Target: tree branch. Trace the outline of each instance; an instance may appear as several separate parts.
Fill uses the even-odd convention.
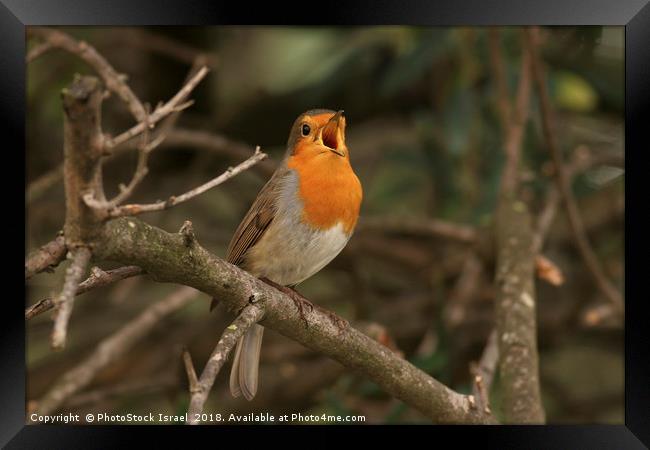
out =
[[[232,140],[220,134],[198,130],[182,128],[171,128],[165,134],[164,140],[160,143],[159,148],[180,147],[185,147],[210,151],[229,158],[237,160],[248,158],[255,148],[247,144]],[[63,163],[29,183],[27,190],[27,204],[32,202],[63,178]],[[266,177],[270,177],[277,167],[276,163],[270,159],[265,159],[254,166],[253,170]],[[126,153],[138,148],[130,140],[112,149],[112,154],[106,159]],[[166,121],[162,126],[166,125]]]
[[[179,283],[194,287],[213,297],[217,297],[233,311],[239,311],[248,305],[250,301],[257,301],[265,311],[263,324],[300,343],[335,360],[369,378],[387,392],[422,412],[434,421],[449,423],[486,423],[495,421],[491,416],[473,407],[470,397],[455,392],[399,357],[392,351],[363,334],[349,327],[341,331],[322,310],[316,309],[307,314],[308,328],[304,324],[292,300],[287,296],[250,275],[246,272],[212,255],[195,242],[188,249],[185,237],[178,233],[170,234],[130,217],[115,219],[105,224],[103,236],[95,243],[97,258],[141,266],[155,281]]]
[[[99,230],[100,218],[81,201],[81,193],[88,190],[94,192],[99,198],[103,198],[103,188],[101,184],[101,132],[100,128],[102,96],[98,80],[92,77],[77,77],[69,89],[64,89],[62,94],[64,110],[64,163],[66,206],[66,217],[64,227],[65,240],[72,256],[72,262],[67,271],[63,287],[55,301],[56,315],[50,343],[55,350],[65,347],[68,323],[72,310],[76,291],[91,257],[90,248],[87,244]]]
[[[54,349],[62,349],[65,345],[67,334],[68,323],[72,310],[76,293],[80,282],[90,261],[91,253],[89,249],[85,247],[78,247],[72,251],[72,264],[67,268],[64,284],[61,292],[54,301],[54,305],[56,309],[55,321],[51,338],[51,344]]]
[[[234,168],[230,168],[219,176],[200,186],[179,196],[174,196],[170,197],[166,200],[150,204],[129,204],[113,208],[108,213],[110,217],[117,217],[129,215],[132,216],[147,212],[161,211],[189,200],[219,185],[251,167],[266,157],[265,153],[261,152],[258,145],[254,154]]]
[[[99,200],[105,200],[102,182],[101,160],[102,154],[101,111],[102,95],[99,81],[93,77],[77,77],[69,87],[62,91],[64,114],[64,175],[66,204],[66,216],[64,228],[64,234],[69,248],[84,245],[93,239],[94,235],[100,228],[102,217],[84,203],[82,197],[83,193],[91,193]]]
[[[564,169],[563,157],[554,132],[555,117],[547,90],[544,72],[538,50],[538,28],[534,27],[525,31],[527,48],[531,55],[531,62],[533,75],[539,99],[542,122],[543,134],[555,168],[555,172],[559,193],[564,203],[571,228],[573,232],[576,244],[581,255],[598,288],[612,305],[619,315],[623,315],[624,305],[623,298],[618,290],[606,276],[588,240],[578,208],[570,186],[569,179]]]
[[[104,271],[95,267],[91,271],[91,276],[78,285],[75,295],[78,296],[96,288],[105,286],[124,279],[143,274],[145,272],[137,266],[126,266],[114,270]],[[39,301],[25,310],[25,320],[28,320],[49,310],[54,307],[54,301],[50,296]]]
[[[25,281],[34,275],[43,271],[57,266],[60,262],[64,260],[67,252],[67,248],[65,242],[65,238],[58,235],[56,239],[44,245],[30,254],[25,261]]]
[[[489,335],[484,351],[478,364],[473,366],[471,371],[474,376],[473,394],[477,400],[479,407],[484,409],[486,413],[490,413],[489,394],[499,360],[498,334],[495,328]]]
[[[122,144],[145,131],[145,128],[150,127],[169,115],[187,108],[191,106],[192,102],[185,102],[186,99],[198,84],[206,75],[208,71],[207,67],[202,67],[194,76],[190,78],[184,86],[166,103],[158,107],[150,114],[145,123],[144,118],[137,124],[128,130],[113,138],[109,138],[105,145],[107,149],[111,149]]]
[[[541,401],[536,333],[534,278],[534,262],[532,248],[532,233],[529,214],[526,205],[519,201],[502,199],[499,203],[496,217],[497,265],[496,274],[497,294],[496,311],[500,361],[499,366],[506,422],[519,423],[544,423],[544,416]]]
[[[194,380],[191,374],[193,369],[189,369],[187,357],[185,360],[190,384],[190,390],[191,396],[188,411],[187,424],[197,424],[201,422],[195,417],[202,413],[209,393],[221,368],[224,364],[228,356],[239,340],[246,332],[250,327],[261,320],[264,314],[263,308],[253,303],[244,308],[237,318],[223,333],[217,345],[211,355],[198,381],[196,381],[196,374],[194,374]]]
[[[91,46],[83,41],[78,41],[67,34],[58,30],[48,28],[36,27],[29,27],[27,29],[28,36],[35,36],[39,37],[52,47],[58,48],[62,49],[79,57],[94,69],[102,78],[107,88],[117,94],[127,105],[131,113],[137,121],[143,121],[147,115],[141,102],[125,82],[125,77],[117,73],[104,57],[100,54]],[[32,61],[34,59],[34,55],[30,53]]]
[[[36,45],[30,50],[26,56],[25,61],[28,64],[47,52],[53,48],[53,45],[49,42],[45,41]]]
[[[506,423],[543,423],[545,419],[541,401],[536,333],[535,295],[534,286],[534,255],[532,251],[532,236],[531,219],[526,205],[518,199],[517,190],[519,179],[519,161],[527,116],[530,91],[530,55],[522,43],[522,62],[514,114],[507,122],[502,123],[506,161],[501,180],[501,187],[495,215],[496,281],[497,288],[496,311],[496,325],[500,373]]]
[[[188,287],[181,287],[164,299],[146,309],[136,317],[110,336],[100,342],[91,354],[75,367],[59,378],[48,392],[37,402],[36,411],[40,414],[46,415],[55,412],[71,396],[89,385],[99,371],[108,366],[114,361],[127,352],[144,337],[165,317],[185,306],[188,302],[196,297],[197,291]]]

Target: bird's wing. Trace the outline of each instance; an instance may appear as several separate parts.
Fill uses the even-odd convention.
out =
[[[288,170],[282,166],[275,172],[271,178],[260,191],[256,199],[235,232],[227,251],[227,261],[238,266],[242,265],[246,252],[258,242],[271,223],[277,210],[276,205],[282,178],[288,175]]]

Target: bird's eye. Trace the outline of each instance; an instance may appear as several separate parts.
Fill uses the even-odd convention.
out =
[[[304,136],[308,136],[311,130],[310,126],[307,124],[303,124],[302,127],[302,135]]]

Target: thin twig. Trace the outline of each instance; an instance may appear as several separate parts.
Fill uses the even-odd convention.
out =
[[[79,57],[92,67],[102,78],[107,88],[111,91],[115,92],[127,105],[131,113],[137,121],[145,120],[146,112],[141,102],[133,92],[125,81],[125,77],[116,72],[115,70],[101,54],[97,52],[95,48],[83,41],[78,41],[62,31],[48,28],[37,27],[33,28],[28,28],[28,36],[38,36],[54,47],[60,48]]]
[[[142,269],[136,266],[126,266],[117,269],[104,271],[95,267],[91,271],[91,276],[81,283],[80,283],[75,295],[78,296],[91,290],[101,287],[132,277],[140,275],[144,273]],[[50,310],[54,307],[54,299],[50,296],[39,301],[25,310],[25,321]]]
[[[152,330],[165,317],[180,309],[197,296],[197,290],[184,286],[172,293],[166,298],[150,306],[128,323],[98,344],[93,352],[80,363],[57,380],[47,393],[37,403],[36,409],[39,414],[49,414],[58,410],[67,399],[90,384],[98,372],[126,353]]]
[[[265,313],[262,307],[256,304],[251,304],[245,307],[234,322],[225,330],[210,357],[193,391],[191,388],[192,384],[192,378],[190,378],[190,388],[191,396],[188,411],[187,424],[198,424],[197,415],[199,416],[203,412],[204,406],[210,391],[220,370],[224,364],[229,354],[239,340],[251,326],[260,321]]]
[[[65,346],[69,319],[73,308],[74,298],[78,288],[81,279],[84,274],[91,257],[91,251],[86,247],[79,247],[71,251],[72,255],[72,264],[67,268],[64,284],[61,292],[54,301],[57,310],[51,340],[51,344],[54,349],[61,349]]]
[[[52,43],[46,41],[38,44],[31,49],[28,53],[26,57],[26,63],[28,64],[30,63],[39,57],[53,48]]]
[[[58,166],[52,169],[29,184],[27,190],[27,203],[30,203],[40,196],[44,192],[63,178],[63,164],[59,164]],[[176,107],[174,111],[167,116],[159,127],[155,137],[145,146],[148,153],[157,147],[162,145],[172,131],[181,111]],[[128,140],[115,147],[114,141],[107,137],[104,143],[105,146],[104,151],[109,154],[106,156],[111,156],[133,148],[140,149],[142,145],[129,146]],[[203,58],[197,58],[186,79],[185,83],[189,82],[201,70]],[[95,199],[91,195],[87,196],[90,203],[94,205],[96,209],[106,208],[106,203]],[[239,144],[237,148],[242,153],[243,149],[243,145]],[[151,128],[151,119],[148,115],[147,119],[150,123],[147,129]],[[141,157],[145,155],[141,154],[138,162],[141,166]],[[234,146],[238,144],[227,141],[230,145]],[[136,132],[132,138],[138,137]],[[217,140],[213,145],[219,144]],[[274,169],[271,169],[269,173],[272,173]]]
[[[142,181],[148,173],[148,166],[147,166],[149,154],[161,144],[166,139],[167,135],[173,128],[180,115],[180,110],[175,111],[167,116],[162,123],[157,134],[154,139],[150,140],[150,130],[152,126],[150,123],[150,110],[149,105],[145,105],[146,114],[145,121],[145,127],[141,141],[137,146],[138,154],[138,159],[136,168],[131,181],[127,186],[120,185],[121,192],[115,197],[104,205],[103,207],[108,210],[112,209],[121,204],[131,196],[136,188]],[[204,58],[199,57],[192,66],[184,82],[184,84],[189,82],[201,69],[204,65]]]
[[[189,390],[191,395],[199,391],[198,378],[192,360],[191,355],[188,349],[184,347],[182,355],[184,364],[189,383]]]
[[[25,281],[36,274],[56,266],[65,259],[67,249],[64,236],[60,235],[54,240],[42,246],[33,252],[26,258],[25,265]]]
[[[230,168],[219,176],[206,183],[179,196],[173,196],[164,201],[160,201],[152,204],[130,204],[117,207],[109,211],[109,217],[118,217],[128,215],[136,215],[147,212],[157,211],[161,211],[189,200],[219,185],[249,168],[268,156],[260,150],[259,145],[251,157],[234,168]]]
[[[105,203],[105,208],[110,209],[114,208],[129,198],[148,173],[148,166],[147,166],[149,154],[162,140],[158,139],[152,144],[149,140],[149,133],[150,129],[149,120],[149,112],[147,107],[147,114],[145,120],[145,128],[142,134],[142,141],[138,146],[138,158],[136,168],[131,180],[127,186],[120,185],[120,193],[116,195],[113,199]],[[164,139],[164,134],[160,136]]]
[[[577,247],[588,269],[595,281],[599,289],[619,314],[623,314],[624,305],[622,295],[606,276],[595,253],[590,244],[570,185],[569,178],[565,172],[562,153],[559,147],[555,131],[555,119],[546,85],[546,80],[538,50],[538,27],[533,27],[526,30],[526,42],[531,55],[531,63],[533,75],[539,99],[543,132],[555,169],[556,180],[561,198],[564,204]]]
[[[175,96],[166,103],[156,108],[148,118],[147,123],[144,122],[144,118],[137,124],[128,130],[113,138],[109,138],[105,145],[106,149],[111,149],[120,145],[143,132],[147,126],[151,127],[164,118],[173,113],[178,112],[191,106],[192,102],[185,102],[185,100],[202,79],[209,73],[207,67],[202,67],[177,93]]]
[[[498,335],[496,329],[490,333],[479,363],[473,366],[471,371],[474,377],[473,395],[478,399],[479,407],[483,408],[486,413],[490,413],[489,394],[498,362],[499,358],[498,339]]]
[[[110,215],[118,211],[126,211],[120,207],[116,207],[119,203],[129,197],[135,188],[147,174],[147,162],[149,153],[164,140],[165,135],[163,131],[152,143],[147,143],[149,130],[159,121],[167,117],[173,116],[192,104],[192,102],[182,103],[207,73],[207,68],[202,66],[185,84],[172,99],[165,104],[157,107],[153,113],[146,112],[144,120],[125,132],[113,139],[105,137],[104,150],[108,151],[115,146],[127,141],[143,132],[145,137],[143,143],[139,148],[139,155],[137,167],[132,180],[129,186],[122,188],[121,192],[111,202],[96,198],[94,192],[85,192],[82,197],[85,204],[99,213],[114,217],[125,214]]]
[[[220,134],[199,130],[180,128],[172,128],[165,133],[163,129],[174,115],[170,115],[160,126],[156,137],[153,142],[164,137],[158,148],[185,147],[209,151],[234,159],[247,158],[255,148],[245,143],[232,140]],[[47,190],[63,178],[63,165],[60,164],[29,184],[27,190],[27,202],[31,203]],[[276,164],[269,158],[254,166],[253,170],[266,177],[270,176],[276,169]],[[114,148],[112,154],[107,159],[123,154],[129,151],[137,149],[137,145],[133,145],[130,140]],[[100,207],[101,203],[96,204]]]

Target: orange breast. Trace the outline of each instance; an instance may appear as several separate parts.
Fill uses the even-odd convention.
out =
[[[297,171],[299,178],[299,194],[304,205],[303,218],[305,222],[318,229],[328,229],[341,222],[346,233],[351,233],[357,221],[362,197],[362,190],[360,182],[353,171],[348,159],[329,152],[314,157],[310,156],[293,155],[288,162],[288,167]]]

